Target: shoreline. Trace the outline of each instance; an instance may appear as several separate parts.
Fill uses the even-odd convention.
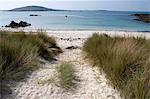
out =
[[[39,29],[31,27],[21,28],[12,28],[0,27],[0,31],[23,31],[27,32],[32,31],[34,32],[39,30],[46,31],[109,31],[107,32],[111,31],[124,32],[139,32],[150,33],[150,31],[145,30],[143,31],[129,30],[116,30],[118,29],[114,30],[116,29],[112,30],[114,29],[111,30],[107,29],[109,30],[103,29],[49,29],[39,28]]]
[[[75,29],[73,30],[67,29],[61,30],[63,29],[58,30],[52,29],[54,30],[39,29],[29,28],[31,29],[23,28],[0,28],[0,31],[4,31],[17,32],[23,31],[24,32],[28,32],[35,33],[39,31],[41,32],[41,31],[45,32],[50,36],[54,36],[56,38],[61,38],[65,37],[65,38],[69,37],[67,38],[74,36],[78,38],[80,38],[84,37],[84,39],[88,38],[89,37],[94,33],[102,34],[106,34],[112,36],[130,37],[139,37],[150,38],[150,31],[125,31],[121,30],[123,31],[113,30],[89,30],[91,29],[87,30],[86,29],[84,30],[79,30]]]

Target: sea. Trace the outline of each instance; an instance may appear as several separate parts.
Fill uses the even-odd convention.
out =
[[[96,11],[24,11],[20,12],[10,11],[0,11],[0,26],[4,26],[9,24],[12,20],[17,21],[15,22],[25,21],[31,24],[31,27],[27,27],[26,29],[32,29],[30,28],[36,29],[55,30],[100,30],[124,31],[150,31],[150,24],[139,21],[133,20],[137,17],[131,15],[131,14],[140,13],[150,13],[148,12],[141,12],[123,11],[112,11],[98,10]],[[31,16],[29,15],[34,14],[39,15],[37,16]]]

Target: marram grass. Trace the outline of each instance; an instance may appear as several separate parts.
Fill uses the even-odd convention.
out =
[[[28,73],[28,72],[38,68],[38,58],[43,58],[47,60],[52,60],[56,53],[52,53],[54,52],[48,47],[51,46],[56,47],[56,43],[54,39],[54,38],[48,36],[44,33],[40,32],[41,33],[31,33],[17,32],[13,32],[1,31],[0,34],[0,80],[3,81],[4,79],[11,80],[9,79],[15,80],[19,80],[25,78],[26,73]],[[0,88],[1,92],[2,90],[4,88]],[[1,87],[3,87],[2,85]]]
[[[149,77],[150,73],[150,40],[144,38],[136,37],[126,37],[128,38],[122,37],[110,37],[106,35],[103,35],[93,34],[93,36],[87,39],[87,40],[84,44],[83,50],[85,51],[86,56],[91,62],[97,66],[106,73],[106,77],[108,78],[112,85],[113,86],[119,90],[125,99],[149,99],[150,97],[150,81]]]
[[[73,88],[75,84],[73,82],[74,78],[75,78],[73,65],[70,63],[66,62],[62,62],[60,65],[59,67],[58,65],[57,71],[58,69],[59,77],[60,81],[59,82],[61,87],[68,91],[69,90]]]

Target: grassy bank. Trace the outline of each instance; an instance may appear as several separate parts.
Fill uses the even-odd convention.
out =
[[[143,38],[138,38],[130,37],[132,38],[118,37],[110,37],[106,35],[104,35],[92,34],[94,35],[86,40],[83,50],[86,52],[87,59],[88,57],[94,65],[97,66],[106,73],[106,75],[109,80],[114,87],[117,88],[126,99],[146,99],[150,98],[150,89],[149,91],[150,83],[149,75],[150,71],[150,40],[147,40]]]
[[[0,34],[0,79],[1,81],[5,79],[10,80],[10,79],[15,80],[19,80],[25,77],[26,73],[35,69],[38,67],[38,59],[40,58],[44,58],[44,59],[49,61],[53,59],[53,57],[61,51],[62,50],[58,47],[57,46],[55,41],[54,38],[50,37],[49,37],[44,33],[40,32],[35,34],[31,33],[17,32],[11,32],[1,31]]]

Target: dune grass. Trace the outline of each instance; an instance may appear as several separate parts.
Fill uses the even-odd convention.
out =
[[[75,79],[74,71],[73,67],[71,63],[63,62],[63,64],[62,62],[60,66],[58,66],[57,71],[58,69],[59,77],[60,81],[59,82],[61,87],[65,89],[65,90],[69,90],[72,89],[75,84],[73,83],[74,77]]]
[[[88,41],[85,42],[83,50],[84,50],[87,58],[96,66],[97,66],[106,73],[106,77],[108,78],[112,85],[113,86],[119,90],[125,99],[149,99],[150,97],[150,81],[149,77],[150,73],[150,40],[146,40],[145,38],[136,37],[127,37],[129,38],[121,37],[110,37],[106,35],[104,35],[92,34],[94,35],[86,40]]]
[[[8,80],[12,79],[13,80],[18,80],[23,79],[28,72],[38,68],[38,58],[40,58],[40,57],[50,61],[50,59],[51,61],[56,54],[56,53],[54,54],[52,50],[48,47],[51,46],[56,47],[58,48],[54,39],[54,38],[48,36],[44,33],[41,33],[43,32],[33,34],[33,33],[16,32],[12,32],[2,31],[0,33],[0,80],[8,79]]]

